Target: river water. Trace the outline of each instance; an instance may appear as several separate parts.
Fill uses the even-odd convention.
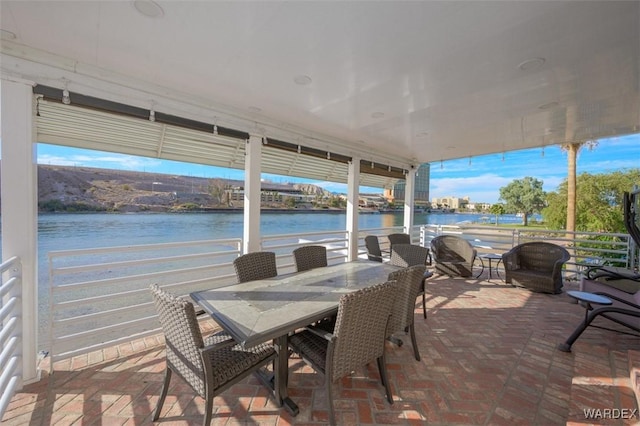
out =
[[[47,253],[51,251],[148,244],[200,240],[241,238],[243,233],[243,215],[237,212],[231,213],[158,213],[106,214],[97,213],[81,214],[43,214],[38,216],[38,289],[40,296],[40,322],[47,317],[48,305],[44,298],[48,299],[48,274]],[[346,216],[345,212],[335,213],[307,213],[303,212],[279,213],[263,212],[261,216],[261,232],[266,235],[290,234],[321,231],[334,231],[346,229]],[[414,220],[415,225],[430,224],[450,224],[494,221],[494,216],[471,214],[415,213]],[[403,225],[403,213],[384,213],[382,214],[360,214],[359,219],[360,230],[399,226]],[[500,223],[519,223],[521,219],[511,215],[501,215]]]

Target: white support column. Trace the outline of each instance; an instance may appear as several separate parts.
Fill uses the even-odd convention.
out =
[[[404,226],[405,232],[410,234],[413,226],[414,220],[415,189],[415,180],[417,169],[412,168],[407,172],[406,179],[405,191],[404,200]]]
[[[261,163],[262,137],[251,135],[246,143],[245,160],[244,210],[243,246],[243,253],[261,251],[260,213],[261,197]]]
[[[359,233],[358,222],[359,212],[358,208],[359,200],[360,159],[354,157],[349,164],[348,171],[347,201],[346,222],[346,226],[348,234],[349,243],[348,252],[348,261],[354,261],[358,259],[358,237]]]
[[[38,380],[37,367],[38,307],[37,258],[37,171],[36,152],[33,137],[33,104],[32,82],[2,77],[0,81],[1,103],[0,115],[1,119],[1,156],[2,160],[0,197],[2,201],[1,213],[2,221],[2,253],[3,261],[15,256],[19,257],[22,264],[21,311],[22,321],[19,332],[22,336],[22,384]]]

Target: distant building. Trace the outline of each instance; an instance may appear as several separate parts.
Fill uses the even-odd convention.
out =
[[[414,203],[416,206],[429,207],[430,167],[429,163],[424,163],[419,166],[416,173],[414,191]],[[385,190],[385,197],[386,199],[395,203],[404,202],[405,198],[405,191],[406,183],[403,179],[402,181],[397,182],[391,190]]]

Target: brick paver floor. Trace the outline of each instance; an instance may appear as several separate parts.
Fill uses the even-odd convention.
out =
[[[640,338],[590,327],[574,345],[572,353],[559,352],[556,348],[583,318],[584,310],[565,295],[539,294],[506,285],[498,280],[458,279],[436,276],[427,283],[428,319],[423,319],[420,303],[416,304],[417,337],[422,360],[416,362],[408,336],[402,347],[387,343],[387,363],[395,403],[391,406],[386,402],[375,365],[368,366],[339,382],[333,394],[339,425],[535,425],[634,424],[638,422],[631,372],[640,367]],[[12,399],[2,423],[8,425],[149,425],[163,380],[164,353],[162,336],[157,336],[56,363],[53,375],[44,374],[41,381],[27,386]],[[290,394],[300,407],[300,414],[295,417],[275,405],[268,393],[253,376],[215,398],[213,425],[323,425],[327,422],[326,398],[322,378],[294,355],[290,361]],[[202,424],[203,402],[175,375],[159,423],[166,425]],[[202,326],[209,331],[216,327],[209,319]],[[567,283],[564,290],[575,288],[575,283]]]

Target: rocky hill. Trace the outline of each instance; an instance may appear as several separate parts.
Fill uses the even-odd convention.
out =
[[[122,212],[202,210],[231,209],[224,199],[224,188],[244,186],[242,181],[140,172],[80,167],[38,165],[38,198],[40,211],[109,211]],[[263,188],[273,186],[270,190],[287,191],[300,191],[307,194],[330,194],[316,185],[276,184],[264,183]],[[235,208],[241,207],[236,204]]]

